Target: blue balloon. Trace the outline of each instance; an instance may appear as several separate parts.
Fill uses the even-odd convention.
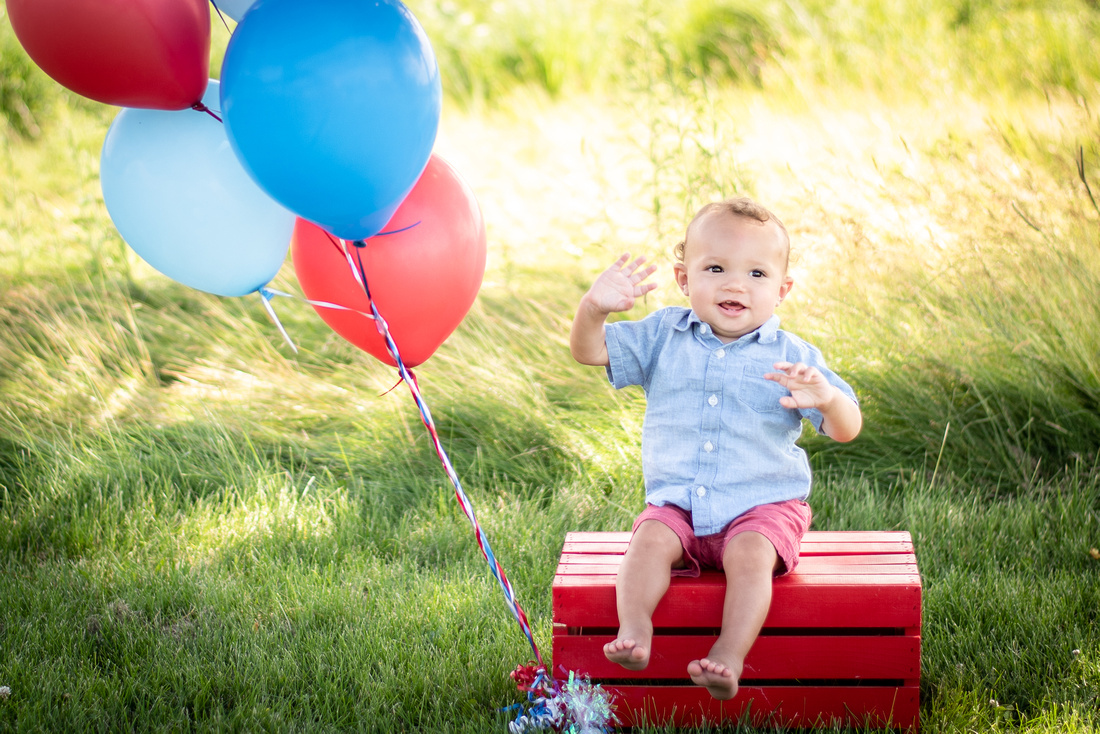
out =
[[[124,109],[116,116],[107,133],[101,155],[100,177],[104,200],[111,219],[127,244],[155,269],[184,285],[218,295],[239,296],[251,293],[270,282],[285,260],[295,220],[294,215],[267,196],[248,176],[231,149],[222,124],[207,114],[193,110],[171,111]],[[202,101],[208,108],[219,108],[219,83],[212,79]]]
[[[229,139],[247,171],[266,192],[293,212],[346,240],[366,239],[380,231],[415,184],[428,161],[438,129],[442,96],[438,64],[423,29],[405,6],[395,0],[258,0],[247,12],[229,42],[222,68],[222,105]]]
[[[214,0],[215,7],[225,15],[234,20],[239,22],[245,13],[250,7],[255,0]]]

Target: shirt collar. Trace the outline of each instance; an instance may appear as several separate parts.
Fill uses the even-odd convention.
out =
[[[757,329],[736,341],[757,341],[761,343],[771,343],[777,340],[780,322],[779,316],[773,314],[768,320]],[[685,313],[673,327],[680,331],[685,331],[698,325],[705,325],[693,310],[685,309]],[[708,333],[712,333],[708,328]]]

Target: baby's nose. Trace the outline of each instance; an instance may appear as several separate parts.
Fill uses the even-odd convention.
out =
[[[723,282],[724,289],[736,292],[741,292],[745,290],[746,286],[746,280],[743,276],[732,275]]]

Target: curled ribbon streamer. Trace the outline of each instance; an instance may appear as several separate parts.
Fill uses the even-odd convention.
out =
[[[509,725],[509,734],[531,734],[549,729],[567,734],[606,734],[617,720],[613,707],[613,695],[599,684],[592,684],[588,678],[562,668],[567,677],[563,680],[553,679],[542,666],[520,665],[511,674],[519,690],[527,694],[527,703],[514,705],[502,710],[518,710],[517,716]]]
[[[297,355],[298,349],[281,323],[273,307],[271,302],[274,297],[284,297],[302,301],[316,307],[350,311],[369,319],[374,319],[374,315],[349,307],[324,301],[302,298],[293,294],[280,291],[264,286],[257,291],[267,312],[279,330],[284,339]]]
[[[339,240],[340,244],[354,276],[367,295],[375,324],[398,368],[399,375],[408,386],[420,413],[422,421],[428,431],[435,450],[454,488],[457,501],[473,528],[479,548],[504,594],[506,603],[528,641],[541,668],[545,669],[528,620],[501,565],[494,555],[488,539],[478,521],[472,505],[463,488],[449,457],[441,443],[429,409],[420,391],[416,377],[404,363],[386,322],[379,312],[371,296],[361,256],[361,250],[366,247],[366,242],[358,240],[353,243],[354,254],[345,241]]]
[[[288,334],[277,315],[271,303],[271,298],[276,295],[289,295],[263,287],[261,287],[258,291],[266,311],[277,327],[284,339],[296,355],[298,353],[298,349]]]
[[[285,297],[304,302],[312,306],[337,310],[350,311],[369,319],[375,319],[373,314],[350,307],[325,301],[303,298],[297,295],[280,291],[266,287],[262,287],[259,291],[261,295],[267,298],[278,297]]]

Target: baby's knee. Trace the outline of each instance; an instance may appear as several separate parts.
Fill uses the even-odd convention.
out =
[[[780,563],[780,558],[772,542],[763,534],[753,531],[746,531],[734,536],[728,543],[723,553],[723,567],[728,572],[746,571],[773,572]]]
[[[644,520],[635,530],[631,538],[628,550],[643,551],[647,553],[678,558],[682,554],[683,549],[680,539],[672,529],[660,521],[654,520]]]

